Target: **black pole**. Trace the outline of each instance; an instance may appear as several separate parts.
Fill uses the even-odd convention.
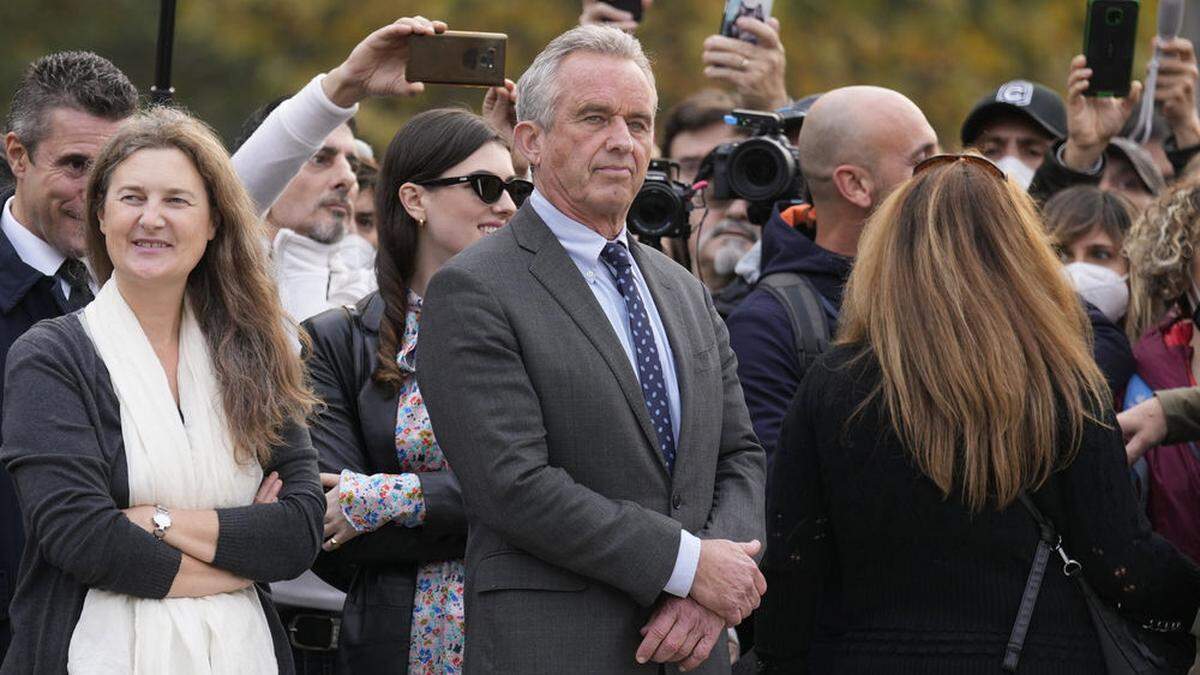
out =
[[[165,105],[171,103],[174,95],[174,89],[171,85],[171,75],[175,22],[176,0],[161,0],[160,18],[156,54],[155,81],[151,89],[151,101],[155,104]]]

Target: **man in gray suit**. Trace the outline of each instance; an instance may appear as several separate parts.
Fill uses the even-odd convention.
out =
[[[519,82],[515,147],[531,161],[537,190],[506,227],[449,261],[427,286],[417,372],[436,435],[459,479],[468,511],[466,666],[467,673],[588,673],[729,672],[723,629],[739,622],[757,605],[766,585],[755,563],[764,529],[764,456],[750,425],[725,329],[704,287],[679,265],[627,235],[624,218],[643,181],[651,152],[657,98],[650,66],[636,39],[610,27],[586,26],[559,35],[535,60]]]

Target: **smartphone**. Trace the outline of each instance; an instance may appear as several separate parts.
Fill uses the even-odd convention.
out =
[[[740,39],[752,43],[757,43],[757,39],[752,34],[744,33],[737,27],[736,22],[739,17],[749,16],[764,22],[771,16],[773,0],[726,0],[719,35]]]
[[[618,9],[628,12],[632,15],[635,22],[641,22],[643,15],[643,0],[601,0]]]
[[[500,33],[446,31],[445,33],[432,35],[413,35],[409,41],[410,55],[406,70],[406,79],[411,82],[418,82],[472,86],[503,86],[505,74],[505,59],[507,35]]]
[[[1088,0],[1084,51],[1088,66],[1093,72],[1086,95],[1096,97],[1123,97],[1129,94],[1137,34],[1137,23],[1139,8],[1139,0]]]

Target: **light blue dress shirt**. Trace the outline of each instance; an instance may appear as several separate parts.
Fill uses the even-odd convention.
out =
[[[546,224],[579,270],[609,321],[629,360],[634,376],[638,377],[635,350],[625,302],[607,265],[600,260],[600,254],[608,241],[602,235],[565,215],[535,189],[529,199],[531,206]],[[674,438],[678,447],[681,418],[681,401],[674,359],[665,328],[653,297],[635,260],[633,268],[636,285],[647,311],[659,356],[670,408]],[[690,591],[699,558],[700,540],[681,528],[681,542],[674,571],[664,590],[679,597],[686,597]],[[628,246],[628,231],[623,228],[616,240]]]

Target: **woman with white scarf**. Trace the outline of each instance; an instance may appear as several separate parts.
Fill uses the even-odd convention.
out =
[[[94,302],[80,312],[40,323],[17,342],[8,357],[1,459],[16,482],[29,539],[11,612],[15,637],[0,673],[161,674],[292,673],[288,643],[269,599],[254,583],[293,578],[310,565],[320,546],[323,499],[305,419],[313,403],[260,245],[256,213],[218,138],[200,122],[177,110],[157,109],[134,117],[104,147],[89,178],[86,223],[90,264],[102,287]]]

